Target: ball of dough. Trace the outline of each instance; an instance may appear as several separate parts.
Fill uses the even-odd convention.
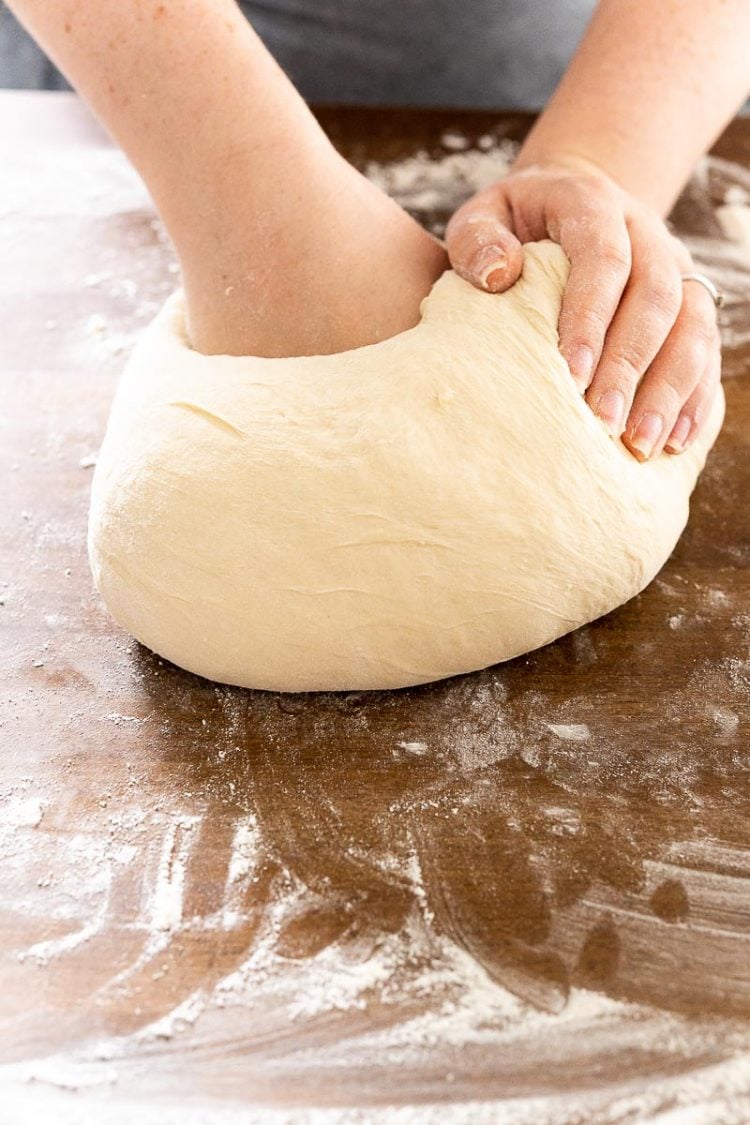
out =
[[[420,324],[395,338],[341,354],[287,359],[201,355],[190,348],[182,295],[173,295],[140,341],[127,365],[111,414],[93,485],[89,543],[94,579],[113,618],[146,646],[186,669],[221,682],[280,691],[397,688],[479,669],[539,647],[618,606],[644,588],[669,556],[688,518],[688,499],[724,416],[721,395],[701,436],[688,452],[640,464],[602,427],[578,393],[557,347],[557,321],[569,264],[558,246],[547,242],[526,246],[523,277],[503,296],[481,293],[451,271],[442,275],[422,304]]]

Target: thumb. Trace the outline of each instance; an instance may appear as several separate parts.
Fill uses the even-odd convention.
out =
[[[508,204],[499,189],[499,184],[470,198],[453,214],[446,229],[445,242],[452,266],[459,275],[477,287],[489,292],[498,293],[510,288],[520,276],[523,264],[523,252],[521,244],[511,229],[512,218]]]

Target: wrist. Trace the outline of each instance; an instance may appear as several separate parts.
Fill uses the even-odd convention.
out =
[[[609,151],[605,146],[597,146],[587,138],[566,142],[533,129],[521,148],[511,170],[521,172],[533,167],[560,170],[603,179],[633,199],[646,206],[664,218],[674,203],[676,196],[657,168],[647,175],[642,157],[636,154],[630,159],[626,158],[627,147],[618,148],[613,143]]]
[[[511,172],[527,172],[533,169],[578,173],[603,178],[621,187],[616,178],[603,164],[587,154],[569,149],[528,150],[523,146],[511,167]]]

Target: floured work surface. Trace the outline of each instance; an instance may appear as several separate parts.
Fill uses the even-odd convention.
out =
[[[2,154],[2,480],[0,547],[1,776],[0,793],[0,1089],[10,1121],[37,1109],[56,1121],[196,1120],[249,1121],[327,1121],[547,1122],[668,1120],[746,1121],[750,1115],[750,401],[750,249],[723,236],[716,208],[743,206],[750,183],[750,122],[736,122],[698,174],[674,215],[701,264],[729,294],[723,319],[728,413],[726,427],[695,494],[690,527],[656,584],[623,609],[538,653],[485,672],[395,693],[285,697],[213,686],[165,664],[114,629],[92,592],[83,543],[91,468],[125,350],[176,282],[174,261],[142,187],[73,99],[65,95],[5,95],[0,98]],[[498,173],[529,122],[521,116],[328,111],[322,117],[342,148],[436,230],[463,196]]]

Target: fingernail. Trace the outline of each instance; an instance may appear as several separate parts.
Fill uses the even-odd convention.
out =
[[[483,247],[476,253],[471,262],[471,271],[483,288],[493,291],[496,286],[501,282],[508,259],[502,248],[496,245],[489,245]]]
[[[594,352],[588,345],[578,345],[571,350],[568,360],[568,365],[574,380],[581,394],[585,393],[591,381],[594,365]]]
[[[615,438],[620,437],[623,431],[626,406],[624,395],[620,391],[612,390],[601,395],[596,405],[595,412],[604,423],[610,435]]]
[[[681,453],[684,449],[693,423],[688,415],[681,415],[676,424],[669,438],[665,444],[665,449],[673,453]]]
[[[484,287],[490,292],[497,292],[502,286],[505,276],[505,269],[497,267],[491,270],[483,280]]]
[[[644,461],[649,459],[661,435],[664,423],[662,417],[658,414],[650,412],[642,417],[629,440],[628,444],[638,459]]]

